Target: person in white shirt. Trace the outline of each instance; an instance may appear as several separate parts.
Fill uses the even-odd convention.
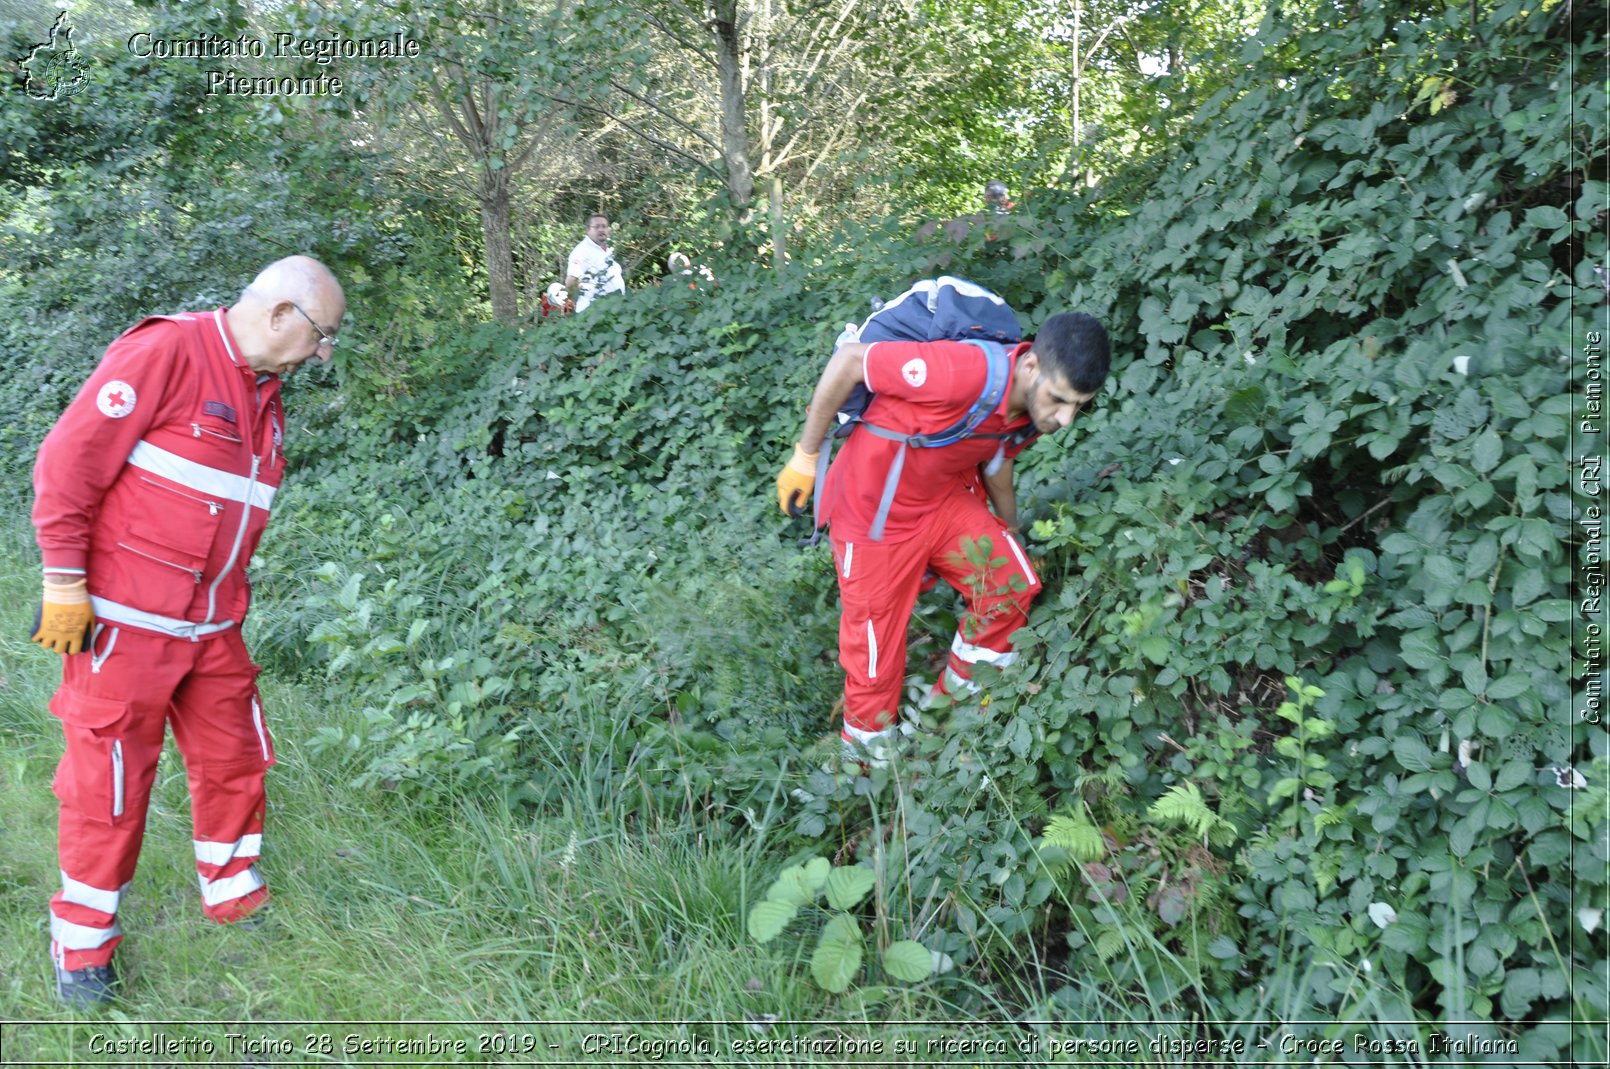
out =
[[[575,301],[575,311],[580,312],[596,299],[607,294],[625,291],[622,269],[614,258],[610,248],[610,222],[604,214],[594,214],[588,217],[585,237],[575,247],[569,256],[565,286]]]

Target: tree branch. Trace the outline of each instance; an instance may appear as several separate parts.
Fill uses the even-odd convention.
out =
[[[635,100],[668,119],[674,124],[719,153],[720,145],[705,133],[679,117],[663,106],[625,86],[612,81],[610,83],[611,87]]]
[[[605,109],[579,101],[570,100],[553,94],[537,91],[537,95],[562,104],[599,115],[619,125],[642,139],[683,159],[714,177],[721,177],[709,165],[707,161],[698,158],[675,145],[665,141]]]

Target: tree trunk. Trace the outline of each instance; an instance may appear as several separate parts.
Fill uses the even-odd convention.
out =
[[[757,12],[758,25],[755,37],[759,42],[759,68],[756,73],[759,90],[759,131],[760,167],[766,178],[770,215],[774,270],[781,271],[786,266],[788,253],[783,204],[783,188],[781,176],[774,171],[771,110],[773,47],[772,0],[760,0]]]
[[[773,249],[773,265],[776,270],[782,270],[788,260],[786,224],[783,207],[783,189],[781,177],[773,173],[767,181],[770,207],[770,226]]]
[[[485,253],[485,265],[488,276],[493,315],[499,322],[513,324],[519,318],[519,292],[515,280],[511,235],[511,198],[506,173],[501,170],[484,170],[479,183],[478,195]]]
[[[1071,148],[1068,172],[1069,177],[1076,180],[1081,170],[1081,162],[1083,153],[1081,121],[1081,97],[1083,68],[1082,55],[1082,0],[1073,0],[1073,17],[1071,105]]]
[[[737,212],[746,213],[754,194],[754,181],[750,158],[750,147],[746,122],[745,91],[741,67],[742,47],[737,0],[721,0],[713,6],[713,23],[718,46],[717,57],[721,99],[721,135],[728,190]]]

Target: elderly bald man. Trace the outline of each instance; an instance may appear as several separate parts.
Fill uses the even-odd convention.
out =
[[[49,705],[65,731],[65,752],[56,774],[62,890],[51,899],[51,951],[60,998],[70,1006],[91,1007],[113,1001],[117,979],[112,956],[123,937],[116,918],[137,863],[156,766],[168,722],[187,768],[203,913],[217,923],[239,922],[262,908],[270,896],[256,865],[262,846],[265,774],[274,753],[241,631],[251,595],[246,569],[268,520],[285,465],[281,378],[309,360],[329,361],[346,308],[342,288],[326,266],[307,256],[292,256],[265,267],[230,308],[147,318],[115,340],[42,444],[35,464],[33,521],[43,560],[43,597],[31,640],[62,656],[62,683]]]

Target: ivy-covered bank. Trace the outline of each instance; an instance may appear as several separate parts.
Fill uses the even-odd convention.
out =
[[[1578,674],[1569,579],[1582,542],[1565,454],[1572,397],[1584,389],[1573,347],[1604,322],[1606,93],[1587,58],[1602,53],[1604,22],[1568,5],[1365,3],[1298,21],[1271,15],[1243,50],[1244,71],[1195,114],[1175,149],[1086,192],[1037,191],[987,230],[870,220],[780,271],[713,258],[717,287],[673,279],[561,322],[436,332],[411,365],[377,342],[343,387],[307,381],[292,399],[297,461],[259,566],[260,651],[276,670],[324,675],[330,700],[363,708],[370,728],[319,740],[362,756],[361,786],[435,794],[468,784],[495,788],[511,805],[563,810],[577,781],[644,830],[688,820],[756,845],[759,888],[789,880],[758,934],[826,947],[822,986],[866,994],[891,981],[955,984],[957,1001],[1018,976],[1030,1018],[1128,1016],[1364,1022],[1373,1036],[1428,1045],[1433,1022],[1455,1023],[1510,1060],[1604,1059],[1603,1030],[1571,1025],[1606,1005],[1610,750],[1603,730],[1570,715]],[[835,595],[826,552],[798,549],[802,528],[777,516],[770,485],[837,328],[922,274],[961,273],[999,289],[1033,322],[1073,307],[1107,322],[1119,361],[1100,406],[1018,465],[1046,589],[1019,644],[1025,655],[978,703],[952,709],[893,774],[855,780],[821,768],[833,719]],[[956,608],[942,597],[921,606],[913,657],[938,663]],[[0,393],[9,413],[44,404],[13,379]],[[818,933],[810,907],[825,893],[832,913]]]

